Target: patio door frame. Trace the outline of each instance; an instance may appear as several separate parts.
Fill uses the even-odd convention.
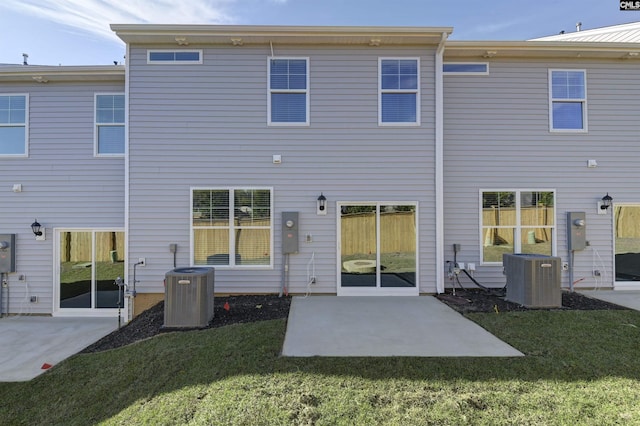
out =
[[[616,260],[616,223],[617,219],[616,212],[616,207],[634,207],[640,209],[640,203],[623,202],[621,203],[616,203],[610,207],[612,218],[612,251],[613,253],[612,260],[613,282],[614,290],[640,290],[640,281],[617,281]]]
[[[336,292],[338,296],[419,296],[419,234],[419,205],[418,201],[336,201],[337,241],[337,287]],[[380,255],[381,257],[380,206],[390,206],[392,205],[403,205],[415,207],[415,285],[412,287],[381,287]],[[341,215],[342,206],[376,206],[376,287],[357,286],[353,287],[342,287],[342,256]]]
[[[123,278],[126,282],[127,269],[126,236],[124,228],[112,227],[114,228],[54,228],[54,253],[53,276],[53,303],[52,316],[59,316],[98,317],[113,317],[117,319],[118,313],[118,308],[60,308],[60,289],[61,235],[66,232],[90,232],[92,235],[92,263],[95,263],[95,234],[102,232],[119,232],[123,233],[125,242],[124,265],[125,269]],[[92,287],[91,291],[92,305],[95,303],[95,274],[92,273]],[[121,314],[128,312],[128,298],[125,296],[123,306],[121,309]]]

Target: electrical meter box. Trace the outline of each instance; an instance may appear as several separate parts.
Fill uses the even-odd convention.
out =
[[[7,273],[16,272],[15,249],[15,234],[0,234],[0,273]]]
[[[288,254],[297,253],[299,249],[298,242],[298,212],[282,212],[282,254]]]
[[[586,246],[586,231],[585,212],[567,212],[568,245],[569,251],[585,250]]]

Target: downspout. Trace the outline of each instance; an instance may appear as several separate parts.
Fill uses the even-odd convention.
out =
[[[435,219],[436,227],[435,231],[436,239],[436,289],[437,293],[444,293],[444,184],[444,167],[443,163],[444,157],[443,149],[444,139],[443,84],[443,57],[448,34],[444,31],[435,53],[435,157]]]
[[[126,275],[128,275],[128,266],[130,249],[129,245],[130,235],[130,216],[129,212],[130,208],[130,137],[130,126],[129,119],[130,113],[129,109],[130,99],[130,44],[126,42],[125,59],[125,146],[124,169],[124,220],[125,242],[125,265],[128,265],[125,269]],[[134,310],[133,303],[133,298],[125,297],[124,302],[125,322],[129,322],[133,317]],[[134,267],[134,287],[135,285],[135,265]],[[131,283],[131,280],[126,281]]]

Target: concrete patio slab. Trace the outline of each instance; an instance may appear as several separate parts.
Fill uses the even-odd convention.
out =
[[[360,356],[367,357],[400,356],[433,357],[505,357],[524,356],[521,352],[510,346],[432,296],[398,297],[357,297],[311,296],[293,298],[290,310],[282,355],[292,357],[333,356],[342,357]]]
[[[612,303],[635,310],[640,310],[640,291],[632,290],[578,290],[579,293],[589,297]]]
[[[117,329],[117,318],[111,318],[18,316],[0,319],[0,382],[7,382],[28,381],[48,370],[41,368],[45,363],[53,366]]]

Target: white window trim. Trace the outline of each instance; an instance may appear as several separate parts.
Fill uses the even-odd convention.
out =
[[[0,127],[11,127],[24,126],[25,130],[25,152],[21,154],[4,154],[0,153],[0,158],[8,159],[9,158],[25,158],[29,157],[29,120],[30,110],[29,93],[0,93],[0,96],[25,96],[25,120],[23,124],[16,125],[16,123],[8,124],[0,124]]]
[[[484,252],[483,248],[484,240],[483,205],[482,195],[486,192],[515,192],[516,223],[513,227],[516,231],[514,237],[514,253],[520,253],[516,248],[522,248],[521,234],[520,230],[523,227],[521,223],[521,198],[520,196],[522,192],[553,192],[554,196],[554,220],[552,226],[540,226],[537,228],[552,228],[552,234],[551,255],[556,257],[557,251],[557,219],[558,215],[557,206],[557,189],[537,188],[533,189],[527,188],[518,188],[496,189],[490,188],[488,189],[480,189],[478,197],[479,221],[479,239],[480,265],[493,266],[501,266],[503,262],[489,262],[484,260]],[[532,228],[532,226],[525,226],[528,228]]]
[[[189,262],[192,267],[202,267],[208,265],[195,264],[194,260],[195,252],[194,229],[222,229],[214,227],[195,227],[193,224],[193,197],[194,191],[202,190],[211,191],[220,190],[225,191],[229,191],[229,205],[232,210],[234,207],[234,191],[239,190],[270,190],[270,217],[271,219],[269,227],[255,227],[254,229],[270,229],[270,240],[269,244],[270,256],[270,263],[267,265],[235,265],[235,238],[234,225],[230,223],[229,228],[229,265],[213,265],[216,269],[235,270],[272,270],[274,263],[274,191],[273,187],[254,187],[250,186],[214,187],[209,186],[201,187],[190,187],[190,200],[189,209],[190,233],[189,237],[190,241],[190,257]]]
[[[588,120],[587,97],[587,73],[586,69],[548,69],[548,85],[549,107],[549,131],[552,133],[569,133],[573,134],[578,133],[588,133]],[[552,75],[554,71],[569,72],[582,72],[584,75],[584,98],[570,99],[553,99]],[[562,102],[582,103],[583,125],[583,129],[555,129],[553,126],[553,104],[555,101]]]
[[[481,75],[489,75],[489,62],[443,62],[443,74],[449,76],[462,75],[466,76]],[[483,65],[487,68],[485,72],[470,71],[468,72],[463,71],[453,72],[448,72],[444,70],[444,65]]]
[[[280,126],[284,127],[293,126],[310,126],[310,58],[306,57],[280,56],[271,56],[267,58],[267,126]],[[271,60],[306,60],[306,89],[271,89]],[[273,122],[271,112],[271,97],[272,93],[302,93],[306,94],[305,101],[306,115],[305,113],[306,121],[304,122]]]
[[[124,157],[127,150],[126,147],[127,139],[126,135],[127,131],[126,121],[126,112],[127,98],[125,92],[101,92],[99,93],[94,93],[94,157]],[[97,123],[97,100],[98,96],[117,96],[124,96],[125,102],[125,120],[121,123]],[[98,146],[98,128],[102,126],[123,126],[125,130],[124,149],[122,153],[99,153]]]
[[[148,49],[147,52],[147,64],[203,64],[203,49]],[[173,52],[197,52],[199,55],[199,61],[181,60],[159,61],[155,61],[150,59],[151,53],[155,53],[158,52],[162,53]]]
[[[421,66],[419,57],[378,57],[378,125],[386,127],[417,127],[421,125]],[[417,89],[397,89],[399,90],[382,89],[382,60],[413,60],[417,61]],[[416,93],[416,122],[382,122],[382,93]]]

